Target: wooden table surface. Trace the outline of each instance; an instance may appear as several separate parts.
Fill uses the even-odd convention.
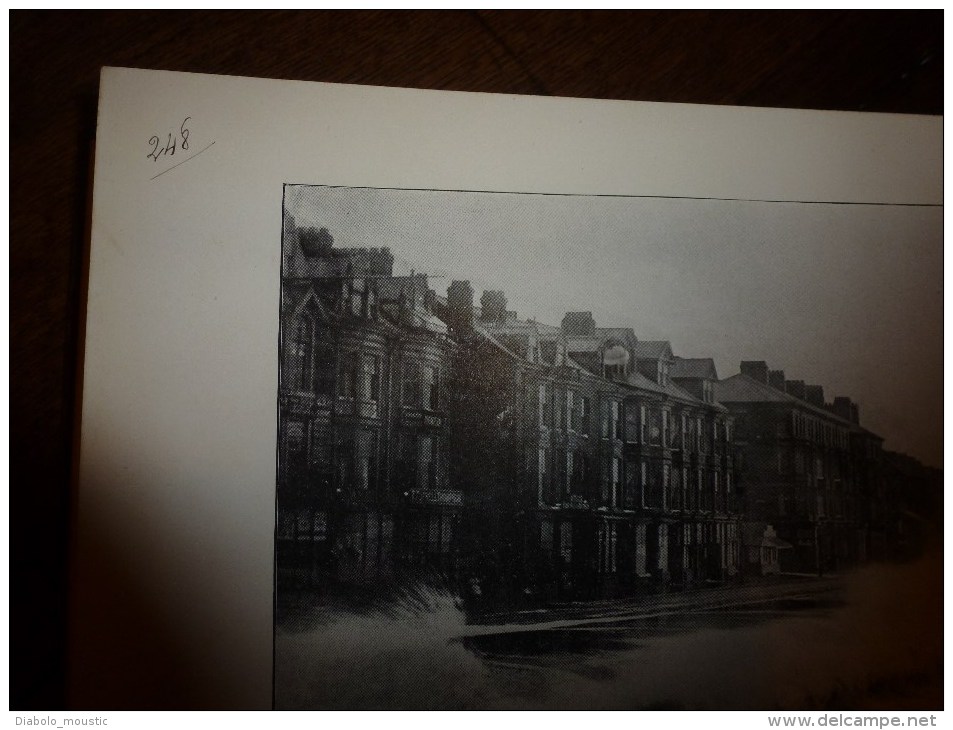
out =
[[[321,81],[520,94],[929,114],[942,114],[942,11],[899,12],[521,12],[79,12],[50,11],[10,13],[11,285],[11,501],[11,709],[52,709],[63,705],[64,650],[70,471],[73,452],[80,278],[90,174],[89,144],[95,135],[99,69],[106,65]]]

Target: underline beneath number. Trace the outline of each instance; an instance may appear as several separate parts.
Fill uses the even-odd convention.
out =
[[[171,167],[151,177],[150,180],[153,180],[162,175],[193,159],[204,152],[216,143],[213,141],[204,148],[187,158],[177,163]]]

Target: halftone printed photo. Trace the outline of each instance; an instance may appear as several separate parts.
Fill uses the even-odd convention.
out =
[[[479,192],[287,184],[283,192],[281,263],[275,543],[274,706],[279,709],[925,710],[942,708],[942,206],[928,205]]]

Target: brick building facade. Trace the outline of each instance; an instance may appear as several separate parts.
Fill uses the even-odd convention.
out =
[[[822,388],[790,380],[761,362],[742,362],[741,373],[720,381],[712,359],[676,357],[668,341],[640,341],[629,327],[598,327],[590,311],[568,312],[558,326],[519,318],[500,291],[484,291],[477,305],[470,282],[452,281],[445,297],[435,295],[424,274],[395,275],[393,257],[387,249],[336,248],[327,229],[301,228],[286,214],[282,267],[277,528],[279,579],[297,585],[439,577],[487,600],[517,601],[619,594],[665,583],[687,584],[731,578],[753,561],[783,570],[827,571],[886,554],[892,526],[883,478],[881,439],[860,426],[857,406],[845,397],[826,404]]]
[[[859,425],[859,409],[849,398],[839,397],[825,403],[823,387],[785,378],[784,371],[771,370],[761,361],[742,361],[739,374],[716,383],[715,396],[735,417],[737,444],[744,456],[741,474],[745,491],[744,514],[749,521],[770,523],[776,529],[778,538],[792,547],[779,553],[782,571],[823,572],[853,565],[873,557],[885,556],[885,495],[881,469],[882,439]]]
[[[425,275],[392,276],[393,256],[385,249],[336,249],[327,230],[298,229],[289,215],[284,231],[281,321],[277,511],[277,547],[280,578],[303,584],[339,579],[358,582],[393,577],[402,571],[425,570],[447,571],[454,569],[454,533],[462,499],[447,478],[447,431],[444,390],[450,347],[446,326],[429,310],[431,296]]]

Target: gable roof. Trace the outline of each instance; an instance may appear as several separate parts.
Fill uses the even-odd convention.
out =
[[[814,405],[752,378],[746,374],[740,373],[715,383],[715,400],[725,403],[747,402],[752,403],[781,403],[801,408],[848,426],[855,430],[859,426],[847,420],[828,410]]]
[[[673,365],[671,369],[671,377],[676,378],[685,378],[717,380],[717,374],[714,363],[713,358],[684,358],[675,356]]]
[[[651,359],[655,360],[664,359],[669,359],[673,356],[670,342],[666,341],[655,341],[639,340],[635,346],[635,356],[639,359]]]

